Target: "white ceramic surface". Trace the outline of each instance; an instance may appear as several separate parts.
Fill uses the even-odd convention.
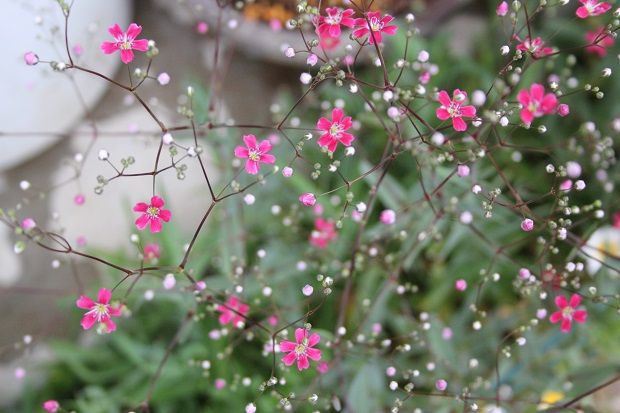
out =
[[[0,36],[3,40],[2,51],[4,59],[0,69],[0,132],[20,132],[18,136],[0,136],[0,171],[11,168],[37,155],[57,141],[59,137],[22,134],[26,132],[66,132],[84,116],[84,111],[66,74],[53,72],[47,63],[29,67],[23,62],[23,54],[28,51],[35,51],[41,59],[65,61],[63,29],[64,19],[57,4],[53,1],[33,0],[2,0],[1,5],[3,22],[0,26]],[[120,65],[119,56],[107,56],[100,52],[98,44],[109,37],[106,28],[115,22],[126,28],[130,20],[132,2],[128,0],[109,0],[103,1],[75,0],[71,13],[69,31],[69,46],[81,45],[84,51],[78,62],[83,65],[94,68],[111,77]],[[75,79],[87,105],[91,108],[103,94],[108,86],[105,81],[86,74],[76,74]],[[50,34],[54,27],[58,30],[55,35]]]

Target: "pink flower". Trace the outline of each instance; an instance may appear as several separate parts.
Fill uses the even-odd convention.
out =
[[[26,52],[24,55],[24,62],[28,65],[35,65],[39,62],[39,58],[38,57],[35,53],[30,51],[31,52]]]
[[[455,283],[455,287],[457,290],[462,292],[463,291],[467,288],[467,284],[466,280],[462,279],[458,279]]]
[[[600,57],[603,57],[607,55],[607,49],[614,45],[615,40],[612,36],[605,32],[605,27],[602,27],[595,31],[588,31],[585,36],[585,38],[589,45],[585,47],[585,51],[589,53],[594,54]]]
[[[467,129],[467,125],[463,119],[463,117],[472,118],[476,115],[476,108],[473,106],[463,106],[467,99],[467,93],[456,88],[453,92],[453,96],[451,100],[446,90],[442,90],[439,92],[438,99],[441,105],[440,107],[436,109],[436,115],[438,119],[443,120],[452,119],[453,128],[457,131],[464,131]]]
[[[604,2],[600,2],[596,0],[578,0],[582,5],[576,11],[576,15],[580,18],[584,19],[590,16],[597,16],[605,13],[612,8],[610,3]]]
[[[203,21],[201,21],[196,24],[196,31],[200,34],[206,34],[208,31],[208,23]]]
[[[320,118],[317,123],[317,129],[324,131],[323,135],[319,138],[318,143],[321,147],[327,147],[328,151],[333,152],[337,149],[338,142],[339,142],[346,146],[350,146],[355,139],[355,137],[345,131],[351,128],[352,124],[352,120],[350,116],[346,116],[341,108],[336,108],[332,110],[331,121],[324,117]]]
[[[50,413],[55,413],[59,411],[60,407],[60,405],[58,401],[54,400],[48,400],[44,402],[42,406],[44,410]]]
[[[120,50],[122,63],[129,64],[134,58],[133,50],[144,52],[148,50],[148,39],[135,39],[142,32],[142,27],[132,22],[125,33],[122,31],[118,24],[111,26],[108,30],[110,34],[114,37],[115,41],[113,42],[106,41],[101,44],[101,50],[106,54],[111,54],[119,50]]]
[[[151,233],[159,233],[162,229],[162,225],[161,221],[168,222],[171,218],[171,211],[162,208],[165,203],[163,199],[157,196],[152,196],[149,206],[143,202],[139,202],[134,206],[133,211],[143,213],[135,222],[136,227],[140,230],[143,230],[149,223]]]
[[[380,217],[380,221],[385,225],[390,225],[394,224],[396,219],[396,215],[394,211],[390,209],[386,209],[381,212]]]
[[[326,220],[322,218],[316,218],[314,225],[315,225],[315,229],[311,232],[309,240],[311,245],[323,249],[327,247],[329,243],[337,238],[337,234],[334,222],[330,220]]]
[[[382,17],[380,12],[376,11],[377,12],[369,12],[366,14],[366,18],[359,18],[355,19],[355,25],[356,29],[352,32],[354,37],[359,38],[368,35],[369,44],[380,43],[382,42],[382,34],[390,35],[394,35],[398,28],[396,25],[387,25],[395,19],[391,16],[386,14],[386,15]]]
[[[257,144],[255,135],[250,134],[242,136],[246,147],[237,146],[234,151],[235,156],[239,158],[248,158],[245,167],[246,172],[252,175],[258,174],[260,167],[259,163],[273,164],[276,160],[275,156],[267,153],[272,150],[272,145],[269,140],[264,140]]]
[[[22,229],[26,231],[28,231],[36,227],[36,222],[31,218],[26,218],[22,221],[21,225]]]
[[[447,387],[447,381],[443,379],[440,379],[435,382],[435,386],[438,391],[445,391]]]
[[[528,232],[532,231],[534,228],[534,221],[528,218],[527,218],[522,221],[520,226],[523,231]]]
[[[521,51],[530,53],[534,58],[541,58],[548,55],[552,54],[554,51],[554,49],[550,47],[544,47],[544,42],[539,36],[533,40],[530,39],[530,37],[526,37],[523,41],[517,36],[514,38],[521,42],[521,43],[516,46],[516,49]]]
[[[549,321],[554,324],[561,321],[561,330],[564,334],[570,332],[573,320],[579,323],[584,323],[587,318],[587,310],[579,310],[575,309],[581,304],[581,297],[577,294],[573,294],[568,301],[565,296],[557,296],[555,299],[555,303],[559,310],[551,314]]]
[[[84,295],[80,296],[76,302],[77,307],[83,309],[88,310],[84,315],[81,321],[81,326],[86,330],[90,329],[95,323],[99,323],[105,327],[104,331],[110,333],[116,330],[116,324],[112,321],[111,317],[117,317],[121,315],[122,307],[123,306],[114,308],[109,305],[112,295],[111,291],[105,288],[100,288],[98,295],[97,302]]]
[[[219,320],[220,324],[224,325],[232,323],[234,327],[241,328],[244,324],[245,317],[249,311],[249,306],[246,304],[241,302],[236,296],[233,295],[228,298],[226,305],[217,305],[217,311],[220,312]]]
[[[620,212],[617,212],[613,214],[613,226],[616,228],[620,229]]]
[[[355,12],[351,9],[344,10],[336,7],[328,7],[326,10],[326,16],[319,16],[318,21],[317,34],[321,37],[339,38],[341,34],[341,25],[351,28],[354,26],[356,20],[351,17]]]
[[[520,112],[520,116],[523,123],[529,126],[535,118],[541,117],[541,116],[555,113],[557,108],[558,102],[556,96],[552,93],[545,94],[545,90],[542,85],[535,83],[531,85],[529,92],[524,89],[519,92],[517,98],[519,102],[523,107]]]
[[[326,362],[322,362],[317,365],[317,371],[321,374],[326,374],[329,370],[329,364]]]
[[[151,260],[159,259],[160,257],[161,249],[160,251],[160,246],[156,243],[149,243],[144,246],[144,255],[146,259]]]
[[[565,104],[560,104],[558,107],[557,112],[561,117],[565,117],[570,114],[570,109],[569,105]]]
[[[497,6],[496,11],[497,15],[502,17],[506,15],[509,7],[507,2],[505,1],[503,1]]]
[[[85,196],[82,194],[76,194],[74,198],[74,203],[79,206],[83,205],[85,202]]]
[[[300,328],[295,330],[295,336],[296,342],[286,341],[282,341],[280,344],[280,351],[290,353],[285,356],[282,359],[285,365],[290,366],[297,362],[297,366],[299,371],[309,368],[309,358],[315,361],[321,360],[321,351],[312,347],[319,343],[320,337],[318,334],[314,333],[308,337],[308,330]]]
[[[316,198],[314,194],[310,193],[305,193],[301,195],[300,194],[299,201],[305,206],[311,207],[314,206],[316,202]]]

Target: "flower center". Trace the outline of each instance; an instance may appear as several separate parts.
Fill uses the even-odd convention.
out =
[[[295,348],[295,353],[298,355],[302,355],[306,353],[306,346],[302,344],[297,344]]]
[[[574,312],[574,310],[572,307],[568,306],[562,310],[563,319],[564,318],[572,319],[572,316]]]
[[[336,25],[340,24],[342,18],[342,14],[343,13],[339,12],[335,15],[328,15],[325,19],[326,23],[330,25]]]
[[[124,41],[120,42],[120,44],[119,46],[121,50],[128,50],[132,48],[132,42],[126,39]]]
[[[250,160],[255,161],[259,161],[260,159],[260,152],[254,150],[250,150],[248,156]]]
[[[329,130],[329,133],[332,135],[339,135],[343,130],[343,129],[339,123],[335,123],[333,124],[332,124]]]
[[[379,31],[383,28],[384,24],[378,18],[374,17],[373,17],[369,19],[370,23],[370,29],[373,31]]]
[[[157,217],[159,214],[159,208],[153,206],[149,206],[146,212],[150,217]]]
[[[460,117],[461,115],[460,107],[462,106],[458,103],[454,102],[453,101],[447,109],[451,117]]]
[[[96,318],[99,323],[103,318],[108,316],[109,312],[108,311],[108,307],[106,304],[96,303],[92,309],[87,313],[91,314],[95,314]]]

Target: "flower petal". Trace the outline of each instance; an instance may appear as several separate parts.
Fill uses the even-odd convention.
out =
[[[165,209],[161,209],[158,216],[159,216],[159,218],[165,222],[169,222],[171,218],[171,211]]]
[[[290,366],[294,363],[296,359],[296,355],[294,351],[291,352],[282,358],[282,360],[285,365]]]
[[[556,306],[560,309],[564,309],[568,304],[567,300],[565,296],[559,295],[560,296],[556,296],[555,301]]]
[[[111,299],[112,295],[111,291],[105,288],[101,288],[99,291],[98,296],[98,300],[97,298],[98,303],[103,304],[108,304]]]
[[[259,170],[259,166],[258,162],[250,159],[249,158],[245,165],[245,169],[248,174],[254,175],[258,174]]]
[[[290,341],[285,340],[280,342],[280,351],[283,352],[290,352],[295,350],[296,344]]]
[[[301,344],[306,337],[307,333],[308,332],[304,329],[302,328],[298,328],[295,330],[295,334],[296,342],[299,344]]]
[[[133,211],[138,212],[146,212],[148,208],[148,206],[147,204],[143,202],[140,202],[134,205]]]
[[[580,295],[577,294],[573,294],[570,299],[569,302],[570,307],[574,308],[578,307],[581,303],[582,299]]]
[[[298,370],[301,371],[308,368],[309,366],[309,362],[307,356],[302,354],[298,356],[297,363]]]
[[[158,218],[154,218],[150,220],[150,232],[153,233],[159,233],[162,229],[162,224],[160,219]]]
[[[108,32],[118,41],[122,41],[124,36],[124,33],[118,24],[113,24],[115,25],[108,27]]]
[[[135,39],[141,32],[143,28],[135,23],[131,23],[126,31],[127,37],[130,41]]]
[[[256,150],[257,148],[256,138],[255,135],[251,134],[249,134],[243,136],[244,143],[245,143],[248,149],[252,150]]]
[[[119,47],[118,47],[116,42],[103,41],[100,47],[102,51],[106,54],[111,54],[117,51],[118,51]]]
[[[153,196],[150,201],[152,206],[156,208],[160,208],[164,206],[165,205],[165,201],[161,198],[158,196]]]
[[[85,315],[84,315],[80,323],[83,329],[87,330],[91,328],[96,322],[97,319],[95,314],[87,314]]]
[[[86,296],[82,295],[76,301],[76,306],[79,308],[83,309],[90,310],[95,304],[93,300]]]
[[[141,51],[142,52],[146,52],[148,49],[148,40],[146,39],[141,39],[139,40],[134,40],[132,43],[132,48],[135,50]]]
[[[140,230],[143,230],[147,225],[149,221],[149,216],[146,214],[144,214],[137,218],[135,222],[136,227]]]
[[[320,342],[320,335],[316,333],[312,333],[308,339],[308,347],[313,347]]]
[[[134,54],[132,50],[130,49],[125,49],[121,50],[121,61],[125,64],[127,64],[131,62],[134,58]]]

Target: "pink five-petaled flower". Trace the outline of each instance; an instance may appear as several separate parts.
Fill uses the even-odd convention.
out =
[[[533,57],[537,59],[552,54],[554,51],[554,49],[550,47],[544,47],[544,42],[539,36],[533,40],[528,36],[523,41],[517,36],[515,36],[516,41],[517,40],[521,42],[516,47],[517,50],[530,53]]]
[[[109,304],[112,296],[111,291],[105,288],[100,288],[98,295],[97,302],[95,302],[90,298],[84,295],[80,296],[76,302],[77,307],[83,309],[88,310],[84,315],[81,321],[81,326],[86,330],[90,329],[96,322],[104,326],[104,331],[110,333],[116,330],[116,324],[112,321],[111,317],[117,317],[121,315],[122,307],[113,307]]]
[[[224,325],[232,323],[234,327],[239,328],[243,327],[245,318],[249,311],[249,307],[247,304],[243,303],[235,296],[230,296],[227,301],[225,305],[219,304],[217,307],[217,311],[220,312],[219,320],[220,324]]]
[[[122,30],[117,23],[108,29],[110,34],[114,37],[115,41],[113,42],[106,41],[101,44],[101,50],[106,54],[111,54],[119,50],[120,50],[122,63],[129,64],[134,58],[134,54],[133,50],[136,50],[144,52],[148,50],[148,39],[135,39],[142,32],[142,27],[132,22],[125,33]]]
[[[611,4],[606,2],[600,2],[597,0],[579,0],[582,5],[576,11],[576,15],[580,18],[584,19],[590,16],[597,16],[605,13],[611,9]]]
[[[531,85],[529,92],[525,89],[520,91],[517,97],[518,101],[523,107],[520,113],[520,118],[528,127],[534,119],[545,115],[555,113],[558,105],[558,101],[555,95],[552,93],[545,94],[545,88],[541,85],[535,83]]]
[[[607,49],[615,44],[615,40],[610,34],[605,31],[605,27],[602,27],[595,31],[588,31],[585,36],[585,38],[589,45],[585,47],[586,52],[593,54],[595,54],[600,57],[605,57],[607,54]]]
[[[453,128],[457,131],[464,131],[468,128],[462,117],[473,118],[476,114],[476,108],[473,106],[463,106],[467,99],[467,93],[456,88],[453,92],[453,97],[451,100],[446,90],[441,90],[438,95],[438,99],[442,106],[436,109],[436,117],[442,120],[452,119]]]
[[[308,358],[317,361],[321,359],[321,351],[313,347],[319,343],[320,337],[316,332],[308,336],[308,331],[305,329],[299,328],[295,330],[295,338],[296,342],[286,341],[282,341],[280,344],[280,351],[290,353],[285,356],[282,359],[285,365],[290,366],[297,362],[297,366],[299,371],[309,368],[310,364]]]
[[[43,409],[47,412],[50,413],[55,413],[59,411],[60,407],[60,405],[58,401],[54,400],[46,400],[42,405]]]
[[[354,37],[359,38],[368,35],[369,44],[382,43],[382,34],[390,35],[394,35],[399,27],[388,24],[394,20],[393,17],[387,14],[381,17],[381,13],[377,11],[378,12],[368,12],[365,18],[359,18],[355,19],[355,25],[356,29],[352,32]]]
[[[324,219],[319,217],[314,221],[315,229],[311,233],[309,238],[310,244],[321,249],[327,248],[327,245],[337,237],[336,227],[333,221]]]
[[[133,209],[136,212],[140,212],[144,213],[134,222],[136,226],[139,230],[143,230],[150,222],[150,231],[153,233],[159,233],[162,229],[162,225],[161,221],[168,222],[171,218],[171,211],[162,208],[165,203],[163,199],[157,196],[153,196],[149,205],[143,202],[140,202],[135,205]]]
[[[555,299],[555,303],[559,310],[550,315],[550,322],[555,324],[561,321],[561,330],[564,334],[570,332],[573,320],[579,323],[584,323],[587,318],[587,310],[579,310],[575,309],[581,304],[581,297],[577,294],[573,294],[568,301],[565,296],[557,296]]]
[[[339,38],[341,34],[341,25],[351,28],[355,23],[355,19],[351,17],[355,12],[351,9],[344,10],[336,7],[328,7],[326,10],[326,16],[319,16],[318,21],[317,33],[323,38],[328,37],[335,38]]]
[[[331,121],[324,117],[320,118],[317,123],[317,128],[324,132],[318,140],[318,144],[322,147],[327,147],[328,151],[333,152],[337,149],[338,142],[339,142],[346,146],[350,146],[355,139],[355,137],[345,131],[351,128],[352,124],[352,120],[350,116],[345,116],[343,110],[339,108],[332,109],[332,119]]]
[[[259,163],[273,164],[276,160],[275,156],[267,153],[272,150],[272,145],[269,140],[264,140],[257,144],[255,135],[250,134],[248,135],[244,135],[243,138],[246,147],[241,146],[237,146],[234,151],[235,156],[239,158],[246,158],[247,160],[245,167],[246,172],[252,175],[258,174],[260,167]]]

